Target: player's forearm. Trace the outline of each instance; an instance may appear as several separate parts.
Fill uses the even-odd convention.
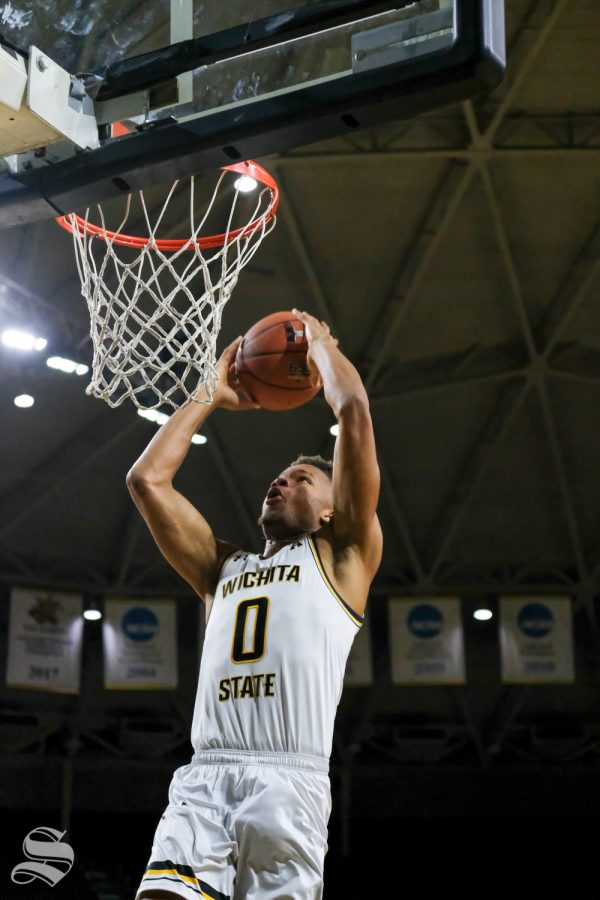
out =
[[[315,341],[311,347],[311,354],[322,378],[325,397],[338,421],[345,409],[359,405],[368,408],[368,397],[360,376],[353,364],[338,349],[333,340],[329,338],[324,341]]]
[[[144,451],[132,467],[127,476],[128,483],[133,486],[137,483],[159,484],[171,481],[181,466],[189,450],[192,438],[218,404],[214,400],[210,403],[202,403],[191,401],[174,412],[154,436]],[[197,398],[206,396],[201,390]]]

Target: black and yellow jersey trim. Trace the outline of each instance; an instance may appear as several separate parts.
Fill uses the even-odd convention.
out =
[[[215,889],[201,879],[197,878],[192,867],[174,862],[170,860],[153,860],[149,864],[142,881],[167,880],[175,882],[190,889],[190,898],[194,894],[203,900],[230,900],[229,896]]]
[[[327,575],[326,571],[321,559],[318,549],[316,541],[311,535],[308,535],[308,542],[314,561],[326,585],[335,598],[347,614],[356,625],[360,627],[364,621],[364,617],[355,612],[338,593]]]

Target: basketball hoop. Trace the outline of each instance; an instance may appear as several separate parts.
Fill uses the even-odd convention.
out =
[[[128,396],[139,409],[154,409],[166,403],[176,408],[194,397],[200,385],[205,387],[207,399],[198,402],[210,402],[217,386],[216,345],[223,310],[241,273],[275,223],[279,197],[278,185],[268,172],[252,160],[224,167],[201,219],[196,223],[194,176],[189,181],[189,238],[158,237],[159,227],[164,227],[166,211],[181,181],[174,181],[153,225],[143,191],[138,191],[139,207],[146,235],[134,235],[123,232],[132,210],[132,195],[128,195],[122,220],[114,230],[108,229],[102,207],[97,205],[99,224],[90,223],[88,209],[83,217],[74,213],[56,218],[59,225],[73,234],[77,267],[90,314],[93,348],[92,379],[85,392],[105,400],[112,408],[120,405]],[[220,233],[207,236],[200,234],[218,200],[223,200],[225,183],[230,173],[237,175],[231,205],[225,216],[226,225]],[[261,187],[250,217],[243,216],[244,224],[236,224],[240,214],[239,196],[243,177],[252,179]]]

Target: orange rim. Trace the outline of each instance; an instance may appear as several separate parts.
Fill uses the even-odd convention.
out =
[[[279,203],[279,188],[275,180],[263,167],[250,160],[222,167],[222,171],[230,171],[249,176],[269,188],[271,195],[269,207],[265,213],[247,225],[229,232],[195,239],[156,239],[151,246],[163,252],[172,252],[184,248],[192,250],[198,247],[203,250],[219,247],[232,242],[241,236],[249,235],[263,227],[263,223],[270,221],[275,216]],[[76,214],[72,213],[55,218],[57,223],[71,234],[76,230],[83,236],[87,234],[116,244],[140,249],[151,243],[149,238],[141,237],[114,232],[91,223]]]

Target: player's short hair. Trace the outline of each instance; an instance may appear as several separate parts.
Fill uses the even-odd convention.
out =
[[[322,470],[331,480],[333,472],[333,461],[324,459],[322,456],[318,455],[311,456],[307,455],[299,455],[289,466],[302,465],[310,465]]]

